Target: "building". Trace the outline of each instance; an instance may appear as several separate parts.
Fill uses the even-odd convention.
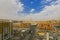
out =
[[[5,40],[9,39],[12,35],[13,34],[12,30],[14,29],[12,29],[13,25],[12,27],[12,21],[8,20],[0,20],[0,40]]]
[[[17,23],[13,23],[13,29],[16,29],[27,28],[30,26],[30,23],[24,22],[15,22]]]
[[[39,20],[38,25],[37,27],[41,30],[54,30],[53,25],[53,23],[49,23],[48,21],[40,21]]]

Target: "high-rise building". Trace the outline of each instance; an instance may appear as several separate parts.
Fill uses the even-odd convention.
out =
[[[0,20],[0,40],[5,40],[9,39],[12,35],[13,34],[12,29],[13,25],[12,27],[12,21],[8,20]]]

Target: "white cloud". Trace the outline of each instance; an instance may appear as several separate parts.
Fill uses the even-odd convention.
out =
[[[56,5],[54,3],[50,6],[45,6],[45,8],[43,9],[44,10],[39,13],[33,14],[31,12],[31,14],[24,17],[23,17],[22,21],[24,18],[24,20],[28,20],[26,19],[31,20],[29,19],[37,21],[38,20],[60,20],[60,0],[56,1],[59,3]]]
[[[30,12],[36,11],[34,10],[36,9],[31,9],[31,11]]]
[[[53,0],[44,0],[40,3],[44,4],[49,2]]]
[[[44,0],[48,2],[53,1],[51,0]]]
[[[18,0],[0,0],[0,19],[18,19],[19,17],[17,13],[17,11],[23,11],[24,8],[22,3],[17,1]]]
[[[21,2],[18,2],[18,0],[16,4],[16,0],[0,0],[0,19],[3,19],[1,18],[6,19],[11,19],[24,20],[47,20],[56,19],[60,19],[60,0],[57,1],[58,4],[56,6],[54,3],[50,3],[53,5],[49,6],[45,6],[45,8],[43,9],[44,10],[39,13],[33,14],[32,12],[36,9],[32,9],[31,12],[31,13],[32,14],[28,15],[23,14],[25,15],[22,14],[21,16],[18,16],[17,11],[23,11],[24,8],[22,3],[21,5]]]

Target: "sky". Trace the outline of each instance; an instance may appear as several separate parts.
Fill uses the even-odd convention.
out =
[[[41,20],[60,20],[59,16],[60,18],[60,0],[0,0],[0,19],[6,19],[19,20],[27,20],[25,21],[30,20],[38,21]]]

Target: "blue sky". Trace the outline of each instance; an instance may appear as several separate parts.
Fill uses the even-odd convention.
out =
[[[19,20],[36,20],[34,21],[43,20],[60,20],[60,0],[0,0],[0,19],[6,19]]]
[[[30,14],[31,12],[34,13],[39,13],[41,11],[46,7],[44,6],[50,6],[52,2],[56,2],[58,0],[19,0],[19,2],[21,2],[23,4],[24,10],[21,12],[18,13],[23,13]],[[42,2],[43,2],[43,3],[42,4]]]

